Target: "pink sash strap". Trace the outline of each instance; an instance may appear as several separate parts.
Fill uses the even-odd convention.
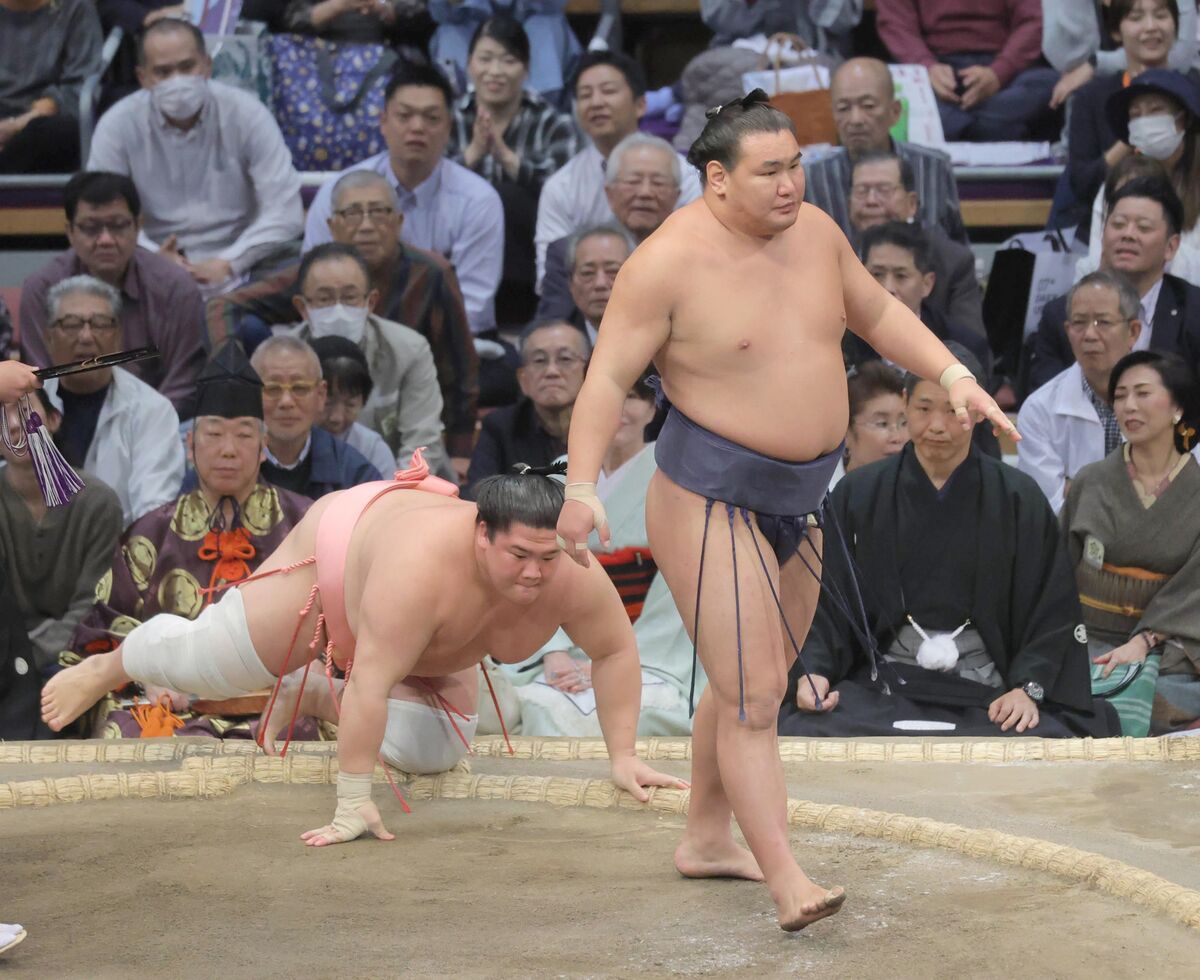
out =
[[[317,579],[328,637],[333,642],[335,662],[341,667],[353,657],[356,640],[349,626],[344,596],[346,563],[351,535],[363,513],[380,497],[396,489],[413,489],[455,498],[459,495],[459,487],[431,474],[420,448],[414,451],[408,469],[396,472],[393,481],[376,481],[360,485],[338,493],[319,521],[315,547]]]

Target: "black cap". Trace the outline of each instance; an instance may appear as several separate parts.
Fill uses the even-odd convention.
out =
[[[239,343],[230,339],[215,352],[198,376],[194,405],[194,416],[213,416],[225,418],[253,417],[263,419],[262,394],[262,381],[251,365]]]
[[[1121,140],[1127,142],[1129,138],[1129,111],[1131,103],[1137,96],[1152,93],[1166,95],[1178,103],[1194,118],[1200,118],[1200,89],[1191,78],[1169,69],[1148,69],[1132,79],[1128,85],[1109,96],[1105,106],[1108,122],[1114,133]]]

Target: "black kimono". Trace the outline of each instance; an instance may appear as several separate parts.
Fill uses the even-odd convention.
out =
[[[912,665],[881,662],[879,681],[870,680],[869,658],[852,625],[824,592],[801,656],[809,671],[829,678],[840,704],[829,713],[803,713],[796,708],[797,683],[804,680],[800,664],[793,666],[779,724],[780,734],[814,736],[901,735],[894,721],[946,722],[955,726],[944,733],[959,736],[996,736],[1002,732],[986,715],[989,704],[1004,693],[1033,680],[1046,691],[1038,727],[1028,734],[1044,737],[1120,734],[1111,708],[1091,698],[1089,662],[1074,579],[1058,525],[1040,489],[1027,475],[974,449],[939,492],[929,481],[910,444],[899,454],[848,474],[833,491],[831,505],[837,523],[827,526],[823,540],[826,583],[846,597],[854,594],[847,553],[857,571],[869,626],[881,658],[909,614],[927,630],[952,631],[969,618],[1004,682],[1000,688]]]

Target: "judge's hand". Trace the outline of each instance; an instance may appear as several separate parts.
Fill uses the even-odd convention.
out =
[[[954,382],[949,389],[950,401],[964,429],[969,430],[975,423],[986,419],[992,423],[994,432],[997,436],[1004,432],[1016,441],[1020,441],[1021,437],[1013,423],[999,407],[991,396],[971,377],[963,377]]]
[[[835,708],[839,700],[839,696],[837,692],[830,693],[830,681],[822,675],[812,674],[807,677],[801,676],[798,683],[796,701],[799,710],[807,712],[828,712]],[[819,707],[813,690],[814,686],[820,698]]]
[[[1107,678],[1118,665],[1139,662],[1145,660],[1149,652],[1146,641],[1140,633],[1124,644],[1106,653],[1094,658],[1093,663],[1104,665],[1102,676]]]
[[[567,651],[553,651],[546,654],[542,662],[543,672],[546,683],[555,689],[568,693],[580,693],[591,687],[590,672],[590,661],[586,661],[587,671],[582,670],[584,663],[574,660]]]
[[[657,786],[678,789],[688,789],[690,784],[684,780],[656,771],[641,760],[636,754],[631,752],[627,755],[618,756],[611,761],[611,779],[618,789],[623,789],[641,802],[647,802],[650,796],[644,787]]]
[[[611,547],[611,533],[607,521],[603,521],[597,526],[597,519],[592,509],[586,504],[578,500],[566,500],[560,513],[557,529],[560,547],[564,549],[568,556],[584,567],[589,567],[588,537],[593,529],[598,530],[602,545],[607,549]]]
[[[1064,73],[1054,86],[1049,104],[1049,108],[1056,109],[1061,105],[1077,90],[1092,80],[1095,74],[1095,69],[1089,62],[1084,63]]]
[[[36,375],[33,367],[14,360],[0,360],[0,404],[5,404],[13,402],[37,388],[42,387],[42,383]]]
[[[969,110],[979,105],[1000,91],[1001,83],[995,71],[990,66],[972,66],[959,71],[959,78],[963,81],[964,89],[961,99],[961,107],[965,110]]]
[[[960,98],[957,92],[958,81],[953,68],[946,64],[935,64],[928,69],[931,85],[937,98],[956,105],[960,103]]]
[[[1039,713],[1037,705],[1022,689],[1016,688],[999,697],[990,704],[988,712],[989,719],[1000,727],[1001,731],[1007,731],[1013,728],[1019,733],[1034,729],[1039,721]]]

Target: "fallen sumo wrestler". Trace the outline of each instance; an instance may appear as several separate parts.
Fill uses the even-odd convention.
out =
[[[479,485],[476,504],[458,499],[456,486],[431,476],[419,450],[409,468],[394,477],[325,496],[313,506],[254,577],[239,582],[192,621],[169,615],[155,616],[131,632],[116,650],[88,658],[51,679],[43,691],[42,714],[51,729],[61,730],[105,694],[133,680],[203,697],[230,699],[276,685],[261,724],[262,745],[271,751],[275,735],[303,709],[339,715],[337,807],[331,823],[300,835],[313,847],[350,841],[369,831],[382,840],[392,840],[370,795],[376,758],[412,774],[448,770],[468,750],[477,720],[477,669],[486,654],[501,662],[520,662],[538,649],[561,627],[591,658],[600,723],[609,749],[613,784],[645,802],[647,786],[687,787],[684,782],[649,768],[634,751],[642,682],[636,640],[619,595],[599,563],[588,569],[560,558],[554,529],[563,500],[561,484],[536,471],[492,477]],[[315,658],[324,658],[328,692],[305,693],[305,681]],[[311,634],[302,666],[296,659],[297,639]],[[334,666],[345,672],[345,684],[333,680]]]
[[[633,381],[653,362],[671,410],[656,444],[657,471],[647,490],[646,525],[649,543],[709,680],[693,714],[692,793],[685,836],[676,853],[677,866],[720,864],[731,875],[766,881],[784,930],[800,929],[839,910],[845,890],[819,886],[798,867],[787,837],[785,777],[778,753],[776,722],[790,667],[804,643],[820,595],[822,522],[837,543],[837,527],[819,516],[848,425],[848,396],[840,344],[848,328],[884,357],[923,378],[940,379],[964,428],[984,419],[1015,436],[1015,429],[973,376],[913,314],[872,279],[833,220],[804,199],[804,174],[793,122],[759,91],[708,112],[708,122],[687,156],[702,178],[702,198],[675,211],[626,261],[615,280],[586,378],[573,410],[568,440],[568,480],[558,533],[568,556],[586,565],[588,535],[595,529],[608,544],[607,519],[595,487],[601,463],[618,423],[621,404]],[[872,649],[859,596],[830,593],[830,598]],[[827,711],[838,702],[824,678],[809,676],[816,701]],[[731,837],[734,815],[749,846],[749,853]]]

